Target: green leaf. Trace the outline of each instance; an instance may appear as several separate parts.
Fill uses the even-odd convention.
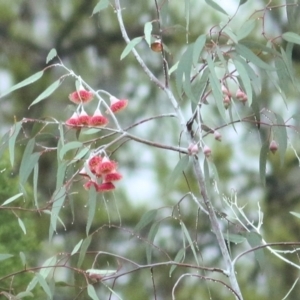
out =
[[[120,57],[120,60],[124,59],[132,50],[135,46],[139,44],[143,39],[143,37],[137,37],[133,39],[127,44]]]
[[[64,183],[65,175],[67,167],[67,161],[63,162],[59,162],[57,170],[56,181],[56,190],[57,190],[62,187],[62,186]]]
[[[70,142],[64,145],[60,150],[59,155],[61,160],[63,160],[64,155],[69,151],[72,150],[77,149],[83,146],[84,145],[80,142],[76,141],[71,141],[73,142]]]
[[[89,236],[85,239],[84,239],[83,243],[82,243],[80,252],[78,261],[77,266],[79,268],[80,268],[85,258],[86,252],[91,242],[92,238],[92,236]]]
[[[282,47],[281,50],[282,58],[284,62],[286,67],[291,80],[292,81],[294,86],[297,87],[298,87],[295,81],[295,79],[293,67],[292,59],[290,55],[288,55],[288,46],[292,45],[289,43],[287,46],[287,50],[286,53]]]
[[[236,34],[237,38],[238,41],[243,39],[247,37],[253,30],[254,29],[256,24],[256,20],[255,19],[251,19],[242,24],[241,28],[238,29]]]
[[[37,278],[40,285],[43,289],[50,299],[54,298],[52,296],[52,294],[50,288],[48,284],[44,278],[38,273],[35,274],[35,275]]]
[[[15,145],[16,139],[19,133],[21,128],[22,128],[22,123],[20,122],[22,121],[18,122],[11,128],[10,132],[9,145],[9,150],[10,160],[12,167],[14,164],[14,155]]]
[[[269,151],[269,146],[268,142],[266,142],[262,145],[260,153],[259,164],[260,178],[263,185],[265,185],[266,168],[267,156],[267,155]]]
[[[152,27],[152,22],[146,22],[144,26],[144,31],[145,39],[148,45],[150,46],[151,44],[151,37],[153,26]]]
[[[46,64],[50,63],[48,62],[50,61],[55,57],[57,56],[57,52],[55,48],[52,48],[48,54],[46,60]]]
[[[56,256],[53,256],[49,258],[43,263],[41,270],[40,268],[39,274],[44,278],[47,278],[48,276],[55,267],[56,262],[57,264],[57,260]]]
[[[287,15],[289,29],[293,31],[297,31],[298,29],[298,22],[299,18],[300,10],[299,6],[298,1],[292,0],[286,0],[286,6],[285,4]]]
[[[150,229],[147,239],[150,242],[146,244],[146,253],[147,263],[150,264],[151,264],[152,255],[152,251],[153,247],[152,245],[154,241],[156,235],[158,231],[160,224],[160,223],[155,222],[157,223],[153,223]]]
[[[206,41],[206,35],[204,34],[202,35],[200,35],[196,40],[193,49],[193,58],[192,60],[194,65],[196,65],[197,64],[201,53],[205,45]]]
[[[214,63],[210,57],[211,56],[207,56],[207,59],[208,67],[210,71],[209,79],[212,90],[213,95],[217,105],[218,110],[221,116],[226,123],[226,117],[225,110],[223,102],[223,95],[221,89],[221,84],[215,72],[215,68]]]
[[[96,190],[94,186],[91,186],[93,187],[89,189],[89,193],[88,208],[88,217],[86,227],[86,234],[88,235],[93,221],[96,210],[96,206],[97,194]]]
[[[38,203],[38,180],[39,166],[37,162],[34,167],[33,180],[33,192],[35,207],[38,208],[39,208]]]
[[[205,182],[207,187],[209,186],[210,178],[209,168],[207,158],[204,159],[203,168]]]
[[[15,255],[9,254],[0,254],[0,261],[1,261],[5,260],[14,256]]]
[[[155,220],[157,214],[157,210],[156,209],[152,209],[143,214],[140,220],[135,227],[133,231],[135,234],[139,232],[144,228]]]
[[[23,298],[26,297],[34,297],[34,296],[31,292],[27,291],[23,291],[23,292],[18,293],[16,297],[17,300],[18,298],[18,300]]]
[[[34,105],[45,99],[49,96],[59,87],[62,82],[62,79],[59,79],[53,83],[43,92],[29,105],[29,108]]]
[[[20,175],[20,179],[21,183],[25,183],[28,177],[26,173],[28,166],[29,158],[31,155],[35,146],[35,138],[33,138],[29,140],[24,151],[20,167],[20,172],[19,170]],[[32,169],[34,166],[33,164]]]
[[[90,146],[86,147],[85,147],[79,151],[73,159],[68,164],[69,166],[72,162],[73,163],[81,159],[89,152],[90,148]]]
[[[186,89],[189,90],[190,82],[190,75],[193,62],[193,50],[194,44],[192,44],[188,46],[186,50],[182,55],[179,62],[176,72],[176,85],[178,93],[179,94],[183,93],[182,92],[181,90],[184,83],[186,83]]]
[[[248,0],[240,0],[239,6],[240,6],[246,3]]]
[[[262,245],[262,239],[260,235],[258,233],[254,232],[247,232],[245,235],[246,238],[251,247],[256,247]],[[258,262],[262,271],[263,270],[265,269],[265,263],[264,248],[256,250],[254,252],[255,257]]]
[[[300,218],[300,213],[292,212],[290,212],[291,214],[298,218]]]
[[[193,253],[195,259],[198,266],[199,266],[199,263],[196,251],[194,245],[194,243],[193,243],[189,233],[184,223],[182,222],[180,222],[180,224],[182,228],[183,232],[187,239],[189,243]]]
[[[7,131],[3,137],[2,136],[0,147],[0,159],[1,159],[3,154],[6,150],[8,147],[8,143],[10,136],[10,131],[8,131],[8,133]]]
[[[247,95],[248,99],[249,106],[251,106],[252,102],[252,91],[251,82],[247,72],[243,65],[239,61],[235,60],[234,59],[234,64],[238,72],[243,84],[244,89]]]
[[[167,191],[174,185],[176,181],[185,170],[188,166],[189,161],[189,157],[190,156],[186,155],[179,160],[174,169],[168,177],[167,180],[166,187],[166,191]]]
[[[278,78],[279,91],[285,100],[286,98],[285,94],[289,93],[290,87],[290,82],[289,73],[285,64],[282,58],[280,57],[275,57],[274,62],[275,62],[276,70]],[[271,77],[271,74],[268,76]]]
[[[210,0],[205,0],[206,3],[214,9],[226,15],[228,15],[226,11],[216,3],[214,1]]]
[[[24,253],[22,252],[20,252],[19,255],[22,262],[22,266],[25,267],[27,263],[26,261],[26,257]]]
[[[18,220],[19,225],[24,233],[25,235],[26,233],[26,229],[25,225],[21,219],[19,217]]]
[[[99,299],[95,290],[93,286],[94,285],[88,284],[87,290],[88,294],[89,297],[94,300],[99,300]]]
[[[101,11],[102,10],[106,9],[109,5],[109,0],[101,0],[101,2],[100,0],[94,8],[92,14],[93,15]]]
[[[56,228],[58,216],[61,209],[64,203],[66,195],[66,190],[65,186],[63,186],[54,192],[52,202],[53,202],[52,207],[50,221],[51,226],[55,232],[56,230]]]
[[[240,43],[236,45],[236,51],[243,57],[248,60],[252,63],[258,67],[263,69],[270,70],[274,71],[274,67],[270,65],[265,62],[251,51],[250,49]]]
[[[196,81],[192,86],[193,94],[192,103],[190,104],[198,104],[201,97],[203,96],[204,90],[208,85],[209,69],[207,68],[205,68],[199,80],[199,75],[198,78],[197,77]],[[193,112],[196,107],[195,107],[192,110]]]
[[[25,160],[23,165],[21,164],[19,176],[20,176],[20,183],[23,184],[26,182],[34,167],[37,163],[42,153],[36,152],[32,154],[31,154],[26,162]]]
[[[287,147],[287,139],[288,139],[286,127],[285,123],[281,115],[277,114],[276,113],[277,125],[283,125],[281,126],[277,126],[275,131],[276,139],[278,142],[278,147],[280,158],[281,166],[283,165],[284,161],[284,159]]]
[[[240,235],[236,234],[224,233],[224,237],[226,240],[235,244],[238,244],[243,242],[247,239],[246,238]]]
[[[39,71],[26,79],[17,84],[13,86],[5,92],[1,94],[0,98],[2,98],[10,93],[14,91],[30,84],[36,81],[42,77],[44,72],[45,71]]]
[[[296,44],[300,44],[300,35],[293,32],[286,32],[282,34],[282,38],[288,42],[294,43]]]
[[[174,260],[174,262],[178,263],[182,263],[184,261],[185,255],[185,249],[180,249],[177,254]],[[170,278],[172,274],[175,269],[176,269],[177,265],[172,265],[169,272],[169,276]]]
[[[223,31],[232,41],[233,42],[236,44],[238,43],[238,39],[235,33],[233,33],[231,29],[227,27],[223,28]]]
[[[16,195],[11,197],[4,202],[1,206],[7,205],[8,204],[14,201],[19,198],[19,197],[23,195],[23,193],[19,193]]]
[[[78,251],[80,248],[83,242],[83,239],[81,239],[75,246],[72,251],[71,254],[71,256],[78,252]]]

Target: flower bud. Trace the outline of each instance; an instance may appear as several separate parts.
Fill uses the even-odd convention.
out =
[[[231,101],[230,97],[226,95],[223,99],[223,104],[226,110],[227,108],[228,110],[229,105],[230,107]]]
[[[197,155],[197,154],[199,151],[198,145],[196,144],[190,144],[188,148],[188,151],[189,155]]]
[[[218,131],[214,131],[214,136],[215,140],[220,141],[222,140],[222,136]]]
[[[84,104],[89,102],[92,100],[94,96],[92,92],[86,90],[82,87],[81,86],[80,90],[72,92],[73,93],[69,94],[69,100],[76,104]]]
[[[126,108],[128,104],[128,100],[126,99],[119,99],[113,96],[110,97],[110,101],[111,103],[110,108],[113,113],[116,113]],[[106,113],[109,113],[109,111],[106,111]]]
[[[247,99],[247,94],[243,91],[240,89],[238,89],[236,93],[236,98],[245,104],[246,101],[247,103],[248,97]]]
[[[206,144],[203,148],[203,152],[204,154],[207,158],[211,156],[212,150],[211,152],[210,146],[209,148]]]
[[[232,96],[230,92],[225,85],[222,85],[221,88],[222,93],[227,96],[230,97]]]
[[[278,149],[278,145],[276,141],[274,140],[272,140],[269,146],[269,149],[274,155]]]

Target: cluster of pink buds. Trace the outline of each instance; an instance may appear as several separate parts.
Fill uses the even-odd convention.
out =
[[[248,98],[246,93],[240,89],[238,89],[236,93],[236,98],[241,101],[241,102],[245,104],[246,101],[247,103]]]
[[[87,164],[80,172],[79,174],[88,178],[88,181],[84,184],[84,188],[88,190],[93,186],[94,186],[97,192],[105,192],[110,191],[115,189],[113,182],[118,181],[122,179],[122,175],[117,171],[117,163],[111,160],[106,156],[103,157],[98,155],[96,155],[88,159]],[[86,171],[86,167],[88,168],[89,172]]]
[[[229,107],[231,103],[231,98],[232,96],[230,92],[225,85],[222,85],[221,89],[224,97],[223,100],[223,104],[226,110]]]
[[[98,106],[92,116],[90,116],[85,112],[83,108],[82,108],[80,113],[74,112],[72,116],[66,121],[66,125],[73,128],[79,128],[83,126],[100,127],[106,126],[109,122],[107,117],[103,116]],[[78,105],[82,105],[90,102],[94,98],[94,94],[92,92],[85,90],[81,85],[80,89],[69,94],[69,100]],[[111,95],[110,100],[110,104],[109,108],[106,112],[107,114],[111,113],[117,113],[121,111],[127,107],[128,103],[128,99],[119,99]]]

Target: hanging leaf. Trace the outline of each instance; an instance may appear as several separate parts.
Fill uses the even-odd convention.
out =
[[[35,275],[37,278],[40,285],[51,300],[53,297],[49,286],[45,279],[38,273],[35,274]]]
[[[216,3],[214,1],[210,0],[205,0],[206,3],[214,9],[226,15],[227,15],[227,12],[221,7]]]
[[[1,254],[0,252],[0,261],[1,261],[5,260],[14,256],[15,255],[9,254]]]
[[[238,39],[235,33],[233,33],[231,29],[227,27],[224,27],[222,31],[230,38],[232,42],[236,44],[238,43]]]
[[[265,142],[262,146],[261,148],[259,162],[259,167],[261,183],[264,185],[265,185],[266,167],[267,159],[267,155],[269,151],[269,146],[268,142]]]
[[[50,61],[55,57],[57,56],[57,52],[55,48],[53,48],[53,50],[52,48],[47,56],[46,60],[46,64],[50,63],[48,62]]]
[[[57,170],[56,179],[56,190],[57,190],[63,186],[65,177],[67,166],[67,161],[64,162],[59,162]]]
[[[31,292],[27,291],[22,291],[24,292],[21,292],[16,295],[16,299],[19,299],[17,300],[27,297],[34,297],[34,296]]]
[[[71,254],[71,256],[78,252],[78,251],[80,248],[83,242],[83,239],[81,239],[75,246],[72,251]]]
[[[87,147],[85,147],[79,151],[76,155],[68,165],[70,165],[70,164],[75,162],[81,159],[88,153],[90,149],[90,145]]]
[[[240,6],[246,3],[248,0],[240,0],[239,6]]]
[[[291,214],[298,218],[300,218],[300,213],[292,212],[290,212]]]
[[[221,116],[225,122],[227,122],[226,120],[225,107],[224,109],[223,99],[223,95],[221,89],[221,84],[215,72],[215,68],[214,63],[210,57],[211,56],[207,56],[207,61],[210,72],[209,78],[212,91],[213,95],[217,105],[218,110]]]
[[[45,99],[49,96],[59,87],[62,82],[62,80],[61,78],[59,79],[53,83],[43,92],[29,105],[29,108],[34,105]]]
[[[58,215],[64,203],[64,202],[66,195],[66,190],[65,186],[62,186],[62,187],[54,192],[52,202],[53,202],[52,206],[50,222],[50,226],[52,227],[55,232],[56,230]]]
[[[59,155],[61,160],[63,160],[64,155],[69,151],[72,150],[77,149],[83,146],[84,145],[80,142],[76,141],[71,141],[73,142],[70,142],[64,145],[60,150]]]
[[[80,268],[85,258],[86,252],[91,242],[92,238],[92,236],[89,236],[85,239],[84,239],[83,243],[82,243],[80,252],[78,261],[77,266],[79,268]]]
[[[150,210],[143,214],[140,220],[135,227],[133,231],[136,235],[138,233],[144,228],[155,220],[157,214],[157,210],[155,209],[151,210]]]
[[[182,55],[179,62],[176,72],[176,85],[178,94],[181,94],[182,92],[181,90],[184,83],[186,83],[186,87],[188,91],[189,90],[188,85],[190,86],[190,75],[193,62],[193,50],[194,44],[188,46],[186,50]]]
[[[167,191],[174,185],[176,181],[182,174],[188,166],[189,161],[189,157],[190,156],[186,155],[179,160],[174,169],[168,177],[167,180],[165,191]]]
[[[242,236],[237,234],[225,233],[223,235],[226,240],[235,244],[244,243],[242,242],[246,241],[246,238]]]
[[[44,72],[45,71],[40,71],[38,72],[24,80],[17,84],[13,86],[5,92],[1,94],[0,98],[2,98],[10,93],[14,91],[30,84],[36,81],[42,77]]]
[[[14,164],[14,157],[15,145],[16,139],[19,133],[22,126],[21,120],[20,122],[18,122],[12,127],[10,131],[9,146],[9,152],[10,160],[12,167]]]
[[[242,81],[244,89],[247,95],[249,106],[251,106],[252,102],[252,93],[251,82],[247,72],[242,64],[238,61],[234,60],[234,64]]]
[[[281,115],[277,114],[276,113],[277,124],[278,126],[277,126],[275,131],[276,139],[278,143],[278,147],[280,158],[281,166],[283,165],[284,161],[284,159],[287,147],[287,139],[288,139],[286,127],[285,123]]]
[[[256,20],[255,19],[251,19],[242,24],[241,28],[238,29],[236,34],[237,38],[238,41],[243,39],[247,37],[253,30],[254,29],[256,24]]]
[[[102,10],[106,9],[109,5],[109,0],[101,0],[101,2],[100,0],[94,8],[92,14],[92,16],[97,13],[101,11]]]
[[[38,210],[39,207],[38,204],[38,196],[37,198],[38,192],[37,194],[38,186],[38,180],[39,166],[37,162],[34,167],[33,180],[33,193],[35,206]]]
[[[87,236],[88,236],[90,228],[92,224],[96,210],[96,206],[97,194],[96,190],[94,186],[92,186],[89,190],[88,210],[88,216],[86,228],[86,232]]]
[[[255,232],[248,232],[244,234],[247,240],[251,247],[256,247],[262,245],[262,240],[261,235]],[[264,254],[264,250],[263,248],[261,249],[255,250],[254,253],[256,259],[262,271],[263,270],[265,269],[265,263],[266,263]]]
[[[152,22],[146,22],[144,26],[144,31],[145,39],[148,45],[150,46],[151,44],[151,36],[153,27]]]
[[[99,299],[95,290],[93,286],[94,285],[88,284],[87,290],[88,294],[89,297],[94,300],[99,300]]]
[[[281,96],[282,95],[284,95],[288,93],[290,89],[290,82],[289,73],[285,64],[282,58],[280,57],[275,57],[274,62],[275,62],[276,70],[278,78],[278,82],[280,89]]]
[[[194,65],[196,65],[198,63],[200,55],[205,45],[206,41],[206,35],[204,34],[202,35],[200,35],[196,40],[193,49],[193,58],[192,60]]]
[[[185,255],[185,249],[180,249],[177,254],[174,260],[174,262],[178,263],[182,263],[184,261]],[[175,269],[176,269],[177,265],[172,265],[169,272],[169,276],[170,278],[172,274]]]
[[[24,233],[25,235],[26,233],[26,229],[25,225],[21,219],[19,217],[18,220],[19,225]]]
[[[7,205],[8,204],[14,201],[19,198],[19,197],[23,195],[23,193],[19,193],[16,195],[11,197],[4,202],[1,206]]]
[[[57,260],[56,255],[49,258],[43,263],[42,267],[39,272],[39,273],[43,278],[47,278],[48,276],[52,271],[55,267],[55,265],[57,262]]]
[[[127,45],[123,51],[120,57],[120,60],[124,59],[132,50],[135,46],[139,44],[143,39],[143,37],[137,37],[133,39],[127,44]]]
[[[180,224],[182,228],[184,234],[187,239],[187,240],[189,243],[193,253],[195,259],[198,266],[199,266],[198,258],[197,255],[194,245],[194,243],[193,243],[189,233],[184,223],[182,222],[180,222]]]
[[[155,222],[157,223],[153,223],[151,227],[147,238],[148,242],[146,245],[146,253],[147,263],[150,264],[151,264],[152,260],[151,261],[152,257],[153,243],[156,235],[158,231],[160,224],[161,223]]]
[[[19,170],[20,175],[20,179],[21,183],[25,183],[26,181],[26,180],[24,181],[25,178],[23,177],[27,177],[28,179],[28,176],[26,176],[25,169],[28,169],[27,164],[35,146],[35,138],[33,138],[29,140],[24,151],[20,167],[20,172]],[[34,167],[33,165],[32,168]]]
[[[293,32],[286,32],[282,34],[282,38],[288,42],[294,43],[296,44],[300,44],[300,35]]]
[[[25,254],[22,252],[20,252],[19,255],[22,262],[22,266],[25,267],[27,264],[27,262]]]
[[[241,55],[243,57],[248,60],[255,65],[260,68],[268,70],[274,71],[274,67],[270,65],[265,62],[251,51],[250,49],[240,43],[236,45],[236,49],[237,53]]]

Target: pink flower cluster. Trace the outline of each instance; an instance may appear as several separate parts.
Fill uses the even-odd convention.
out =
[[[84,184],[84,188],[88,190],[93,186],[94,186],[97,192],[105,192],[110,191],[115,189],[113,182],[118,181],[122,179],[122,175],[117,171],[117,163],[111,160],[106,156],[103,157],[98,155],[95,155],[89,159],[87,163],[87,168],[88,166],[90,172],[86,171],[85,167],[80,171],[80,175],[88,177],[88,181]]]

